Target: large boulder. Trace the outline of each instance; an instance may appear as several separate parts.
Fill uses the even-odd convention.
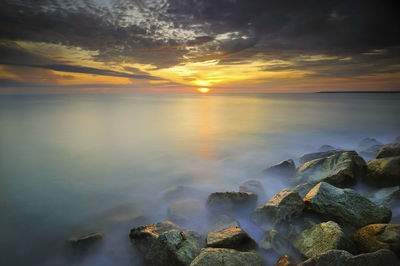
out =
[[[241,252],[233,249],[219,248],[205,248],[201,250],[200,255],[195,258],[190,265],[193,266],[254,266],[260,266],[264,265],[263,260],[260,255],[253,251],[249,252]]]
[[[292,189],[283,189],[276,195],[265,204],[257,207],[251,214],[251,219],[258,225],[265,230],[268,230],[271,225],[275,225],[280,223],[284,221],[288,221],[301,215],[304,208],[304,203],[302,199],[296,191]]]
[[[248,192],[256,194],[259,197],[257,198],[261,198],[265,196],[265,192],[263,186],[260,181],[256,180],[246,180],[240,184],[239,189],[240,192]]]
[[[365,181],[369,184],[377,187],[381,187],[400,186],[400,156],[395,157],[391,157],[372,160],[367,163],[367,173],[365,177]]]
[[[355,227],[359,228],[372,223],[386,223],[390,221],[391,217],[391,211],[382,205],[378,205],[351,189],[341,189],[333,186],[325,182],[321,182],[314,187],[304,198],[305,205],[307,209],[320,214],[326,218],[331,219],[344,224],[349,224]]]
[[[155,266],[171,265],[182,266],[188,266],[193,260],[200,253],[201,247],[201,237],[196,233],[192,231],[169,230],[159,236],[155,242],[149,249],[145,256],[145,264]]]
[[[288,159],[280,162],[264,170],[263,173],[268,174],[274,175],[278,175],[284,177],[289,177],[293,176],[296,170],[296,167],[294,162],[292,159]]]
[[[317,184],[315,183],[311,183],[305,182],[307,183],[303,183],[298,185],[293,189],[296,190],[298,192],[301,198],[305,198],[303,197]]]
[[[381,143],[374,138],[366,138],[362,140],[361,140],[358,146],[359,151],[360,150],[363,150],[375,145],[382,145],[382,143]]]
[[[298,258],[299,258],[299,255],[297,251],[292,245],[291,241],[290,241],[276,230],[272,229],[264,235],[262,239],[258,242],[259,247],[264,250],[268,252],[271,251],[279,255],[287,254],[293,257]]]
[[[146,225],[133,228],[130,232],[129,236],[131,240],[141,252],[146,253],[151,246],[155,243],[159,236],[171,230],[183,230],[178,226],[170,221],[163,221],[154,224]]]
[[[353,235],[353,239],[361,252],[373,252],[382,249],[391,249],[400,259],[400,224],[371,224],[364,227],[359,230]]]
[[[397,265],[398,262],[395,255],[389,250],[380,250],[375,252],[362,254],[354,256],[348,252],[344,250],[331,250],[324,253],[310,258],[302,263],[298,264],[300,266],[364,266]]]
[[[305,230],[294,238],[293,244],[302,255],[308,258],[313,257],[311,256],[319,255],[327,251],[336,249],[345,250],[355,254],[355,247],[351,240],[348,239],[340,226],[336,223],[332,221],[326,222],[315,225],[310,228]]]
[[[299,158],[299,162],[302,164],[303,164],[312,160],[323,158],[336,154],[339,154],[345,152],[344,150],[338,149],[333,149],[335,150],[331,150],[320,152],[310,153],[301,155]]]
[[[211,232],[216,232],[232,227],[240,227],[240,223],[230,216],[225,214],[220,214],[222,215],[218,215],[212,218],[206,230],[208,233]]]
[[[195,200],[186,200],[178,201],[169,206],[167,213],[168,215],[168,219],[180,225],[185,225],[199,220],[205,217],[205,209],[203,205],[199,202]]]
[[[255,249],[257,245],[253,239],[242,229],[238,227],[232,227],[216,232],[211,232],[207,235],[206,242],[206,247],[221,248],[230,248],[242,251],[247,251]]]
[[[394,203],[398,201],[400,198],[400,186],[396,186],[392,187],[382,188],[367,195],[368,198],[373,202],[379,205],[383,205],[388,208],[391,209]]]
[[[244,210],[253,208],[256,206],[258,198],[256,194],[248,192],[214,192],[209,195],[206,203],[206,207],[212,212],[217,213],[227,213]]]
[[[344,152],[339,154],[335,154],[327,157],[310,161],[304,164],[299,167],[293,180],[296,184],[307,183],[317,183],[323,181],[339,187],[346,187],[355,185],[360,178],[365,174],[366,167],[365,162],[356,152]]]
[[[382,146],[379,151],[376,157],[377,159],[382,158],[392,157],[396,156],[400,156],[400,143],[392,143],[394,144],[390,144]]]

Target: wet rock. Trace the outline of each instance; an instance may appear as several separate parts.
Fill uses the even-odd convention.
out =
[[[363,150],[375,145],[382,145],[382,143],[381,143],[374,138],[366,138],[362,140],[361,140],[358,146],[359,151],[360,150]]]
[[[322,145],[318,150],[318,152],[324,152],[329,151],[337,149],[336,148],[330,145]]]
[[[372,159],[376,157],[379,151],[383,145],[374,145],[370,147],[361,151],[360,150],[360,155],[368,159],[368,160]]]
[[[344,150],[338,149],[334,149],[336,150],[332,150],[321,152],[312,153],[304,154],[299,158],[300,163],[303,164],[312,160],[323,158],[336,154],[339,154],[345,152]]]
[[[211,232],[207,235],[206,242],[206,247],[221,248],[230,248],[242,251],[247,251],[255,249],[257,246],[256,242],[242,229],[238,227],[232,227],[216,232]]]
[[[390,265],[399,265],[399,261],[397,259],[395,254],[391,251],[386,249],[382,249],[374,252],[361,254],[350,258],[346,261],[346,266],[370,266],[385,265],[389,266]]]
[[[212,218],[209,226],[208,226],[206,231],[209,233],[210,232],[217,232],[227,228],[234,227],[240,227],[240,223],[230,216],[228,215],[222,214]]]
[[[372,160],[367,163],[367,173],[365,177],[365,182],[371,185],[378,187],[382,187],[399,186],[400,184],[400,156],[395,156],[397,157],[392,157],[377,159]]]
[[[155,241],[146,254],[145,259],[145,264],[154,266],[161,265],[168,265],[185,266],[190,264],[193,260],[200,253],[201,247],[200,243],[201,239],[200,235],[192,231],[182,231],[173,229],[166,232],[160,235]]]
[[[373,202],[379,205],[383,205],[388,208],[390,209],[397,200],[400,200],[400,186],[394,186],[396,187],[392,187],[382,188],[374,192],[367,195],[367,198],[371,200]]]
[[[162,200],[171,201],[187,198],[193,198],[193,195],[200,195],[200,191],[194,187],[182,185],[178,185],[170,188],[166,190],[162,193],[161,198]]]
[[[239,187],[239,191],[242,192],[250,192],[255,194],[259,197],[257,198],[261,198],[265,196],[265,192],[263,186],[260,181],[256,180],[248,180],[243,182],[242,182]]]
[[[290,221],[295,218],[301,215],[304,208],[304,203],[302,199],[296,191],[292,189],[283,189],[276,195],[265,204],[257,207],[251,214],[251,219],[259,226],[264,229],[268,229],[270,225],[275,225],[280,223],[284,221]]]
[[[348,239],[340,226],[336,223],[332,221],[322,223],[315,225],[311,228],[307,229],[294,238],[293,244],[302,255],[308,258],[314,256],[319,255],[327,251],[337,249],[346,250],[350,252],[355,252],[355,247],[353,243]]]
[[[205,217],[205,209],[201,203],[195,200],[184,200],[176,202],[169,206],[167,213],[168,215],[168,219],[180,225],[183,225],[191,223],[201,219]]]
[[[302,262],[300,261],[295,259],[286,254],[286,255],[281,256],[278,260],[274,265],[275,266],[296,266]]]
[[[248,192],[215,192],[210,194],[208,198],[206,203],[206,207],[212,212],[217,213],[227,213],[244,210],[253,208],[256,206],[258,198],[256,194]]]
[[[305,183],[317,183],[323,181],[339,187],[354,186],[360,178],[365,174],[366,167],[365,162],[356,152],[343,152],[343,153],[331,155],[331,156],[310,161],[300,166],[297,171],[294,180],[294,182],[298,184]]]
[[[249,252],[243,252],[237,251],[233,249],[217,248],[205,248],[201,250],[200,256],[199,254],[190,265],[193,266],[220,266],[224,265],[228,266],[260,266],[265,265],[260,255],[253,251]]]
[[[317,184],[315,183],[305,183],[297,185],[294,189],[295,190],[299,193],[300,197],[304,198],[304,196]]]
[[[353,239],[356,244],[361,252],[373,252],[382,249],[387,249],[392,250],[400,259],[400,224],[371,224],[362,228],[353,235]]]
[[[83,235],[70,237],[67,241],[70,247],[75,250],[82,251],[86,251],[90,249],[94,248],[97,246],[102,242],[103,238],[103,234],[100,232],[93,232]]]
[[[171,230],[183,230],[178,226],[170,221],[163,221],[158,223],[147,225],[136,227],[131,230],[129,236],[131,240],[137,247],[141,252],[146,253],[151,246],[155,243],[159,236]]]
[[[266,233],[263,237],[258,243],[259,247],[265,250],[266,251],[272,251],[277,254],[280,255],[284,254],[288,254],[294,257],[299,258],[299,255],[296,249],[294,248],[289,240],[277,231],[273,229]]]
[[[398,265],[397,264],[396,256],[389,250],[380,250],[376,252],[371,253],[367,253],[353,256],[348,252],[344,250],[332,250],[311,258],[298,265],[305,266],[362,266]]]
[[[333,186],[325,182],[321,182],[314,187],[304,198],[304,201],[307,209],[320,214],[324,217],[345,224],[349,224],[358,228],[359,228],[372,223],[385,223],[390,221],[391,217],[391,211],[387,208],[381,205],[376,204],[351,189],[341,189]]]
[[[390,144],[382,146],[379,151],[376,157],[377,159],[390,157],[399,156],[400,156],[400,143],[392,143],[394,144]]]
[[[292,177],[294,174],[296,170],[296,167],[294,162],[292,159],[288,159],[280,162],[279,163],[268,168],[263,171],[263,173],[268,174],[274,175],[278,175],[284,177]]]

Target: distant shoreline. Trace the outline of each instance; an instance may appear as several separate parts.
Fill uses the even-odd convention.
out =
[[[400,93],[400,91],[318,91],[320,92],[315,92],[318,93]]]

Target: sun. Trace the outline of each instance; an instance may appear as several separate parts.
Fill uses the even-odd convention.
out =
[[[211,90],[208,88],[198,88],[197,90],[202,93],[207,93]]]

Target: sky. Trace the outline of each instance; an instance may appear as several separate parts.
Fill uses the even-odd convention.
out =
[[[85,0],[1,0],[0,8],[0,93],[132,92],[197,92],[199,88],[208,88],[212,92],[301,92],[334,91],[400,91],[400,9],[396,1],[305,0]]]

